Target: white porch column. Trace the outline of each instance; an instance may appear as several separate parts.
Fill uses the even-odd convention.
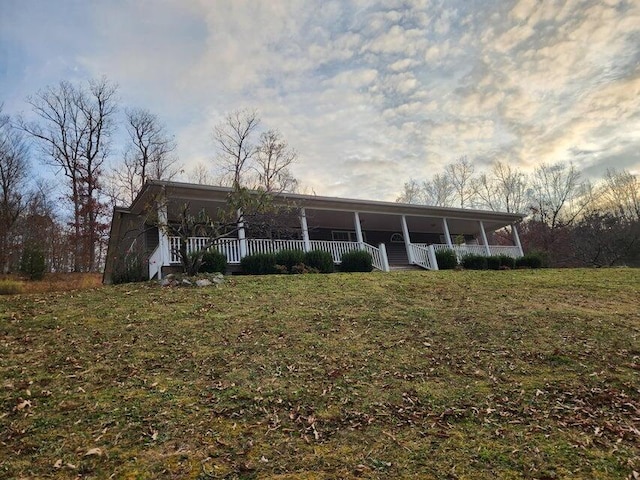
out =
[[[446,245],[450,248],[454,247],[451,241],[451,237],[450,232],[448,227],[448,223],[446,218],[443,218],[442,220],[444,233],[446,241]]]
[[[354,221],[356,237],[357,241],[359,244],[363,244],[364,242],[361,227],[359,216],[359,212],[354,212]]]
[[[405,215],[402,215],[401,220],[403,236],[407,253],[407,256],[410,264],[414,264],[413,249],[412,251],[410,238],[407,224]]]
[[[388,272],[390,271],[387,252],[386,251],[386,247],[384,243],[380,243],[382,244],[379,244],[380,255],[382,263],[383,271]]]
[[[515,245],[518,248],[520,256],[524,256],[524,255],[523,251],[518,232],[516,226],[516,224],[511,224],[513,240]]]
[[[484,226],[483,221],[479,221],[480,230],[482,238],[483,244],[485,247],[485,251],[487,256],[491,256],[491,252],[489,247],[485,229]]]
[[[243,212],[238,208],[237,215],[237,219],[238,217],[237,223],[239,244],[240,248],[240,258],[247,256],[247,243],[245,233],[244,223],[243,216]]]
[[[302,234],[303,239],[304,243],[304,249],[306,253],[311,250],[310,240],[309,238],[308,227],[306,217],[306,213],[304,208],[300,208],[300,218]]]
[[[163,200],[163,203],[159,203],[157,207],[158,222],[159,226],[158,230],[159,234],[160,264],[158,270],[158,279],[162,279],[162,266],[169,265],[170,263],[171,255],[169,243],[169,239],[167,230],[168,220],[167,207],[166,200]]]

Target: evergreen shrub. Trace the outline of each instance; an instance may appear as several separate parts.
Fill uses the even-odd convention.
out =
[[[199,270],[205,273],[217,273],[215,272],[226,273],[226,266],[227,262],[226,255],[216,250],[209,250],[203,254],[201,266]]]
[[[488,268],[488,264],[487,257],[485,256],[473,254],[468,254],[462,257],[461,264],[465,269],[474,270],[485,270]]]
[[[449,249],[441,250],[435,252],[438,268],[442,270],[452,269],[456,268],[458,264],[457,255],[453,250]]]
[[[275,255],[275,263],[282,266],[286,268],[286,272],[292,273],[292,268],[297,265],[304,263],[304,258],[305,256],[303,251],[294,249],[288,249],[279,251]]]
[[[241,259],[241,267],[244,273],[255,275],[263,275],[276,273],[276,256],[273,254],[266,253],[264,254],[255,254],[246,256]]]
[[[20,267],[20,271],[28,276],[30,280],[40,280],[43,278],[46,268],[46,263],[44,253],[40,247],[32,245],[26,245],[21,258]]]
[[[311,268],[316,269],[321,273],[330,273],[334,272],[335,268],[332,256],[329,252],[324,251],[320,250],[311,250],[313,251],[306,252],[304,256],[304,264]]]
[[[369,272],[373,270],[372,257],[369,252],[362,250],[355,250],[343,254],[341,258],[341,271],[346,272]]]

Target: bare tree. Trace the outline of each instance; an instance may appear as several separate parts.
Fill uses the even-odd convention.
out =
[[[289,168],[297,159],[297,152],[290,147],[279,131],[275,130],[269,130],[261,134],[260,138],[260,142],[256,150],[254,170],[257,172],[258,187],[263,189],[267,192],[292,192],[296,190],[297,185],[297,181],[291,173]]]
[[[640,179],[636,176],[625,170],[619,171],[613,170],[607,170],[603,183],[600,188],[600,192],[604,209],[610,212],[614,215],[628,221],[640,220]]]
[[[526,175],[517,169],[500,162],[495,162],[492,166],[490,173],[480,175],[474,183],[474,190],[479,201],[482,206],[495,211],[505,211],[511,213],[521,213],[525,211],[527,204],[526,200],[527,186],[527,182]]]
[[[126,128],[130,141],[124,152],[124,158],[121,164],[117,165],[110,174],[108,193],[114,204],[131,203],[146,181],[151,179],[172,180],[181,170],[178,159],[173,153],[176,148],[175,141],[165,133],[165,129],[156,115],[145,109],[136,108],[125,110]]]
[[[455,191],[454,186],[449,175],[439,173],[423,183],[423,187],[426,204],[431,205],[445,207],[453,206],[455,198]]]
[[[0,273],[9,271],[12,258],[13,256],[15,262],[15,256],[19,249],[19,244],[15,230],[18,221],[26,206],[28,196],[27,185],[29,169],[28,154],[28,147],[21,132],[12,127],[9,115],[2,115],[2,106],[0,103]]]
[[[60,169],[67,178],[70,192],[68,197],[73,206],[74,256],[74,271],[98,269],[97,249],[107,226],[100,220],[104,212],[104,205],[101,200],[100,193],[104,162],[109,152],[110,137],[112,132],[112,121],[116,108],[116,87],[105,78],[98,80],[90,81],[87,87],[80,87],[64,81],[55,87],[48,87],[27,100],[39,121],[35,122],[20,121],[20,127],[38,141],[48,164]]]
[[[531,181],[530,200],[534,217],[547,224],[552,230],[559,226],[571,225],[580,214],[586,206],[583,185],[581,181],[581,176],[573,164],[557,163],[552,165],[542,164],[534,170]]]
[[[180,170],[177,157],[172,155],[176,148],[176,142],[167,135],[163,126],[156,115],[144,109],[132,109],[126,111],[127,131],[131,140],[131,146],[126,156],[130,157],[130,161],[136,165],[141,185],[149,179],[157,179],[170,180],[176,176]]]
[[[214,182],[208,167],[202,163],[197,163],[188,174],[188,177],[191,182],[203,185],[210,185]]]
[[[411,204],[424,204],[424,197],[422,189],[419,183],[415,179],[410,179],[409,182],[405,182],[403,186],[403,192],[396,198],[396,202],[400,203]]]
[[[252,134],[257,128],[260,121],[256,111],[244,110],[235,110],[227,115],[223,122],[214,128],[214,139],[217,145],[219,153],[218,157],[224,180],[228,182],[235,188],[246,186],[246,174],[256,153],[256,148],[251,139]]]
[[[445,169],[445,172],[455,192],[457,202],[461,208],[465,208],[473,199],[475,192],[473,182],[474,167],[466,156],[462,156],[454,163],[447,165]]]

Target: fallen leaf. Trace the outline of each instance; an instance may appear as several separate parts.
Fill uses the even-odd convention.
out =
[[[85,456],[102,456],[103,454],[103,452],[98,446],[87,451],[84,455]]]
[[[58,459],[54,464],[54,468],[58,469],[62,467],[63,461],[62,463],[62,459]]]
[[[18,404],[15,408],[15,410],[19,411],[24,409],[27,408],[31,407],[31,401],[29,400],[24,400]]]

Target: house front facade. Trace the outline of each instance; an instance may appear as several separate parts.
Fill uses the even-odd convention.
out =
[[[372,255],[374,268],[383,271],[410,265],[430,270],[438,270],[436,251],[449,248],[460,256],[467,254],[523,256],[517,228],[523,217],[519,214],[309,195],[283,193],[272,197],[273,204],[286,207],[288,213],[275,229],[260,228],[242,215],[237,216],[237,223],[227,236],[222,237],[211,246],[226,255],[229,272],[237,269],[243,256],[259,253],[274,253],[282,249],[323,250],[331,253],[335,263],[339,263],[343,253],[354,250],[366,250]],[[232,189],[224,187],[164,181],[147,182],[129,208],[114,208],[103,282],[111,283],[118,268],[133,253],[143,259],[150,279],[160,278],[180,267],[180,248],[183,241],[187,241],[187,252],[193,252],[211,243],[209,238],[196,236],[185,239],[170,234],[171,229],[163,227],[179,222],[186,204],[191,212],[205,211],[212,218],[227,210]]]

